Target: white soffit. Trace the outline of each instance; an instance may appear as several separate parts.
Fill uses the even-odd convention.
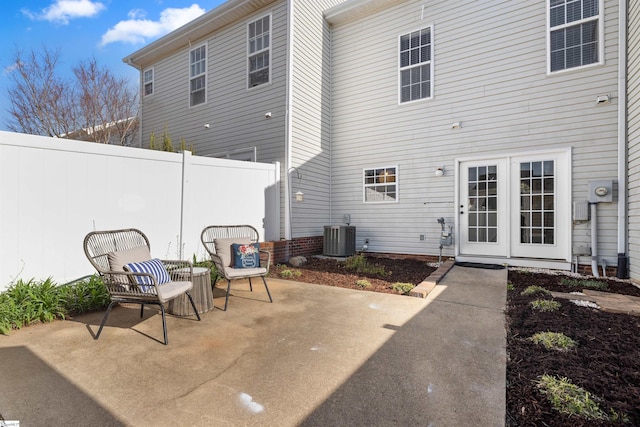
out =
[[[332,25],[340,24],[352,20],[357,19],[393,5],[404,2],[404,0],[349,0],[324,12],[325,19]]]

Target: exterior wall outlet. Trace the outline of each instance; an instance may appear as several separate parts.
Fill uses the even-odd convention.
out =
[[[422,241],[426,240],[425,239],[425,235],[424,234],[420,234],[419,236],[419,240]]]

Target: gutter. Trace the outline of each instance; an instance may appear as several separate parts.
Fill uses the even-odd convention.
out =
[[[618,54],[619,58],[618,63],[618,215],[617,234],[618,238],[617,249],[618,254],[617,273],[618,278],[628,278],[628,261],[627,250],[628,244],[627,237],[628,229],[627,222],[628,224],[627,212],[628,208],[627,187],[628,172],[627,133],[627,82],[627,19],[628,15],[627,6],[627,0],[619,0],[619,29],[618,42],[619,50]]]

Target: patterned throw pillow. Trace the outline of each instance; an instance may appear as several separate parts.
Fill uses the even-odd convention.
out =
[[[145,273],[149,273],[155,277],[158,285],[168,283],[171,281],[169,274],[163,264],[159,259],[155,258],[147,261],[130,263],[124,266],[125,270],[130,272]],[[140,285],[152,285],[153,283],[152,279],[147,276],[135,276],[136,283]],[[149,286],[141,286],[140,288],[144,291],[148,291],[153,288]]]
[[[252,244],[233,244],[232,247],[234,259],[234,268],[260,268],[259,247],[259,243],[254,243]]]

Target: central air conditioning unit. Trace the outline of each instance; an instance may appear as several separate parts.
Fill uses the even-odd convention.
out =
[[[355,254],[356,240],[356,226],[346,226],[342,225],[338,226],[329,226],[324,226],[323,250],[323,254],[327,256],[350,256]]]

